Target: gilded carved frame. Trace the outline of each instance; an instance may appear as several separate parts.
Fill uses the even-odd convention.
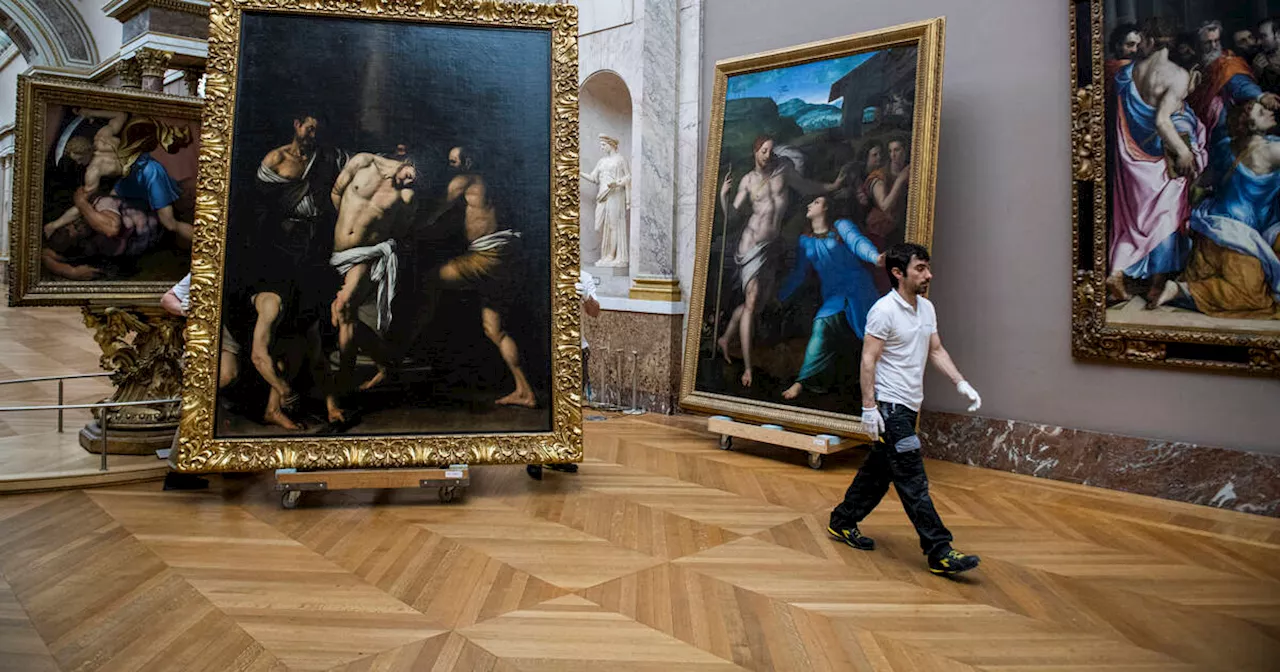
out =
[[[17,89],[15,143],[16,154],[13,199],[13,216],[10,227],[9,304],[13,306],[33,306],[84,305],[90,302],[114,305],[152,305],[177,281],[132,281],[52,279],[41,277],[42,224],[49,218],[43,211],[43,195],[45,191],[45,111],[48,105],[121,109],[144,115],[188,119],[195,124],[201,123],[201,102],[194,98],[105,87],[46,75],[19,75]]]
[[[1073,273],[1072,352],[1076,358],[1132,364],[1181,367],[1280,376],[1280,336],[1217,330],[1109,325],[1106,319],[1107,211],[1107,155],[1103,85],[1104,59],[1104,0],[1072,0],[1068,3],[1069,23],[1071,100]]]
[[[191,301],[186,332],[186,362],[180,437],[170,459],[176,469],[186,472],[250,471],[283,468],[316,469],[399,467],[459,464],[538,464],[580,461],[582,455],[581,398],[580,301],[573,285],[579,277],[577,8],[569,5],[521,4],[483,0],[314,0],[298,3],[291,0],[213,0],[209,14],[209,50],[195,240],[193,246]],[[247,11],[302,15],[435,23],[448,25],[543,30],[551,35],[551,241],[552,419],[550,432],[493,434],[219,439],[213,436],[226,231],[225,214],[229,187],[241,17]]]
[[[707,148],[703,173],[693,285],[690,296],[688,323],[679,404],[686,410],[725,414],[737,420],[774,423],[800,430],[866,438],[858,415],[828,412],[695,390],[696,367],[703,340],[698,326],[703,321],[716,207],[728,78],[737,75],[898,46],[913,45],[918,48],[915,110],[912,132],[911,168],[905,240],[930,246],[933,228],[946,20],[942,17],[834,39],[719,61],[716,66]]]

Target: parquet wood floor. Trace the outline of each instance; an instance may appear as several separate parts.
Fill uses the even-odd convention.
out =
[[[29,411],[0,413],[0,492],[84,486],[164,478],[165,464],[152,456],[109,456],[109,472],[99,472],[99,457],[84,450],[78,443],[78,431],[92,419],[88,410],[67,410],[64,416],[64,433],[58,433],[56,411]],[[100,372],[101,353],[77,308],[14,308],[0,304],[0,381],[37,377]],[[1,407],[48,405],[57,404],[57,382],[47,381],[0,386]],[[112,387],[107,378],[67,380],[64,387],[65,404],[95,403],[111,395]],[[7,286],[0,282],[0,292],[7,291]]]
[[[745,443],[726,453],[694,418],[646,416],[587,423],[585,462],[576,476],[550,472],[538,483],[517,467],[476,467],[465,499],[441,506],[429,491],[310,493],[297,510],[283,510],[267,476],[216,477],[208,492],[163,492],[157,483],[0,497],[0,670],[327,670],[357,672],[475,670],[488,672],[738,670],[1050,671],[1280,670],[1280,520],[929,461],[934,497],[960,548],[984,556],[980,570],[955,581],[928,574],[913,531],[893,492],[862,527],[879,541],[876,552],[859,552],[825,538],[826,517],[865,454],[856,449],[830,459],[822,472],[807,469],[800,453]]]

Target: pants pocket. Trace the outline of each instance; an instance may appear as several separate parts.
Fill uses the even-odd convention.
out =
[[[896,441],[894,445],[895,450],[899,453],[903,453],[921,449],[921,442],[918,435],[912,434]]]

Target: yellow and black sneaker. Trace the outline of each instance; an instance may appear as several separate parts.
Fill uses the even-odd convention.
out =
[[[953,549],[947,549],[946,551],[930,557],[928,561],[929,570],[933,573],[939,575],[953,575],[972,570],[980,565],[980,556],[964,554]]]
[[[837,528],[829,526],[828,531],[832,537],[856,549],[868,551],[874,550],[875,546],[875,540],[862,534],[856,525],[850,528]]]

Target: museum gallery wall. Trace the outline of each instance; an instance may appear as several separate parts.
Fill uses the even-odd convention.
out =
[[[881,256],[893,244],[906,241],[929,245],[932,232],[944,22],[937,19],[717,63],[682,388],[682,407],[844,434],[859,432],[858,360],[867,311],[890,287]]]
[[[181,440],[174,461],[181,470],[201,471],[574,461],[581,458],[579,316],[574,284],[578,266],[576,8],[556,5],[500,5],[482,13],[471,3],[378,4],[375,19],[338,9],[278,10],[272,2],[222,2],[213,4],[198,223],[194,251]],[[257,368],[256,385],[231,382],[219,374],[220,354],[257,347],[269,327],[273,348],[288,348],[295,356]]]
[[[153,302],[188,271],[201,129],[199,101],[167,95],[126,91],[49,77],[20,76],[17,121],[18,170],[14,193],[15,216],[11,230],[10,305],[79,305],[90,299],[121,304]]]

